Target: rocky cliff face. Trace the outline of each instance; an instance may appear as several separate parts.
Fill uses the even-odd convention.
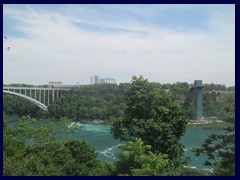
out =
[[[208,91],[210,92],[206,92],[204,93],[205,97],[206,100],[216,102],[224,101],[233,96],[235,97],[235,91]]]
[[[218,102],[225,101],[230,98],[233,97],[235,97],[235,91],[203,91],[203,101],[208,102]],[[194,92],[192,91],[188,91],[190,92],[186,95],[175,95],[174,98],[176,101],[180,102],[185,105],[187,105],[194,101]]]
[[[226,117],[225,106],[228,99],[233,98],[235,99],[235,91],[209,91],[203,90],[203,113],[204,119],[223,119]],[[193,90],[191,91],[189,91],[187,95],[176,95],[174,96],[175,100],[181,103],[183,107],[186,111],[190,119],[194,118],[193,117],[194,111],[194,94]]]

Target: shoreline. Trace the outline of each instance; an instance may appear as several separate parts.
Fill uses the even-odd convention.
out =
[[[80,123],[85,124],[90,124],[103,125],[107,123],[102,120],[98,119],[94,119],[92,120],[79,120]]]
[[[217,123],[223,123],[223,121],[221,120],[189,120],[191,121],[187,124],[204,124]]]

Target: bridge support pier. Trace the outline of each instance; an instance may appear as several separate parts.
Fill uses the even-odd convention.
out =
[[[49,89],[48,92],[48,104],[46,105],[49,105],[50,96],[49,93]]]
[[[45,95],[46,91],[44,88],[43,93],[43,104],[45,104],[46,96],[45,97],[46,93]]]
[[[39,90],[39,102],[41,102],[41,90]]]
[[[54,99],[55,94],[55,90],[52,90],[52,102],[54,102],[55,98]]]

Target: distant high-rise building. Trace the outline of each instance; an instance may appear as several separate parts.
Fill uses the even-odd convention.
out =
[[[95,75],[94,78],[95,82],[94,80],[94,84],[99,84],[99,76]]]
[[[115,79],[109,78],[102,78],[104,79],[100,79],[100,84],[115,84]]]

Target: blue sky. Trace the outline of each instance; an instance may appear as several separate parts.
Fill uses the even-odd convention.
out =
[[[173,83],[178,81],[192,83],[196,79],[202,79],[204,83],[216,83],[230,86],[235,85],[235,6],[227,4],[207,5],[170,4],[132,5],[28,5],[5,5],[3,7],[3,33],[8,39],[4,42],[3,47],[11,47],[11,51],[3,51],[3,80],[5,84],[13,83],[46,84],[50,81],[61,81],[65,84],[74,84],[78,82],[82,84],[90,84],[90,75],[115,78],[117,83],[130,82],[133,75],[142,75],[150,81],[165,83]]]

